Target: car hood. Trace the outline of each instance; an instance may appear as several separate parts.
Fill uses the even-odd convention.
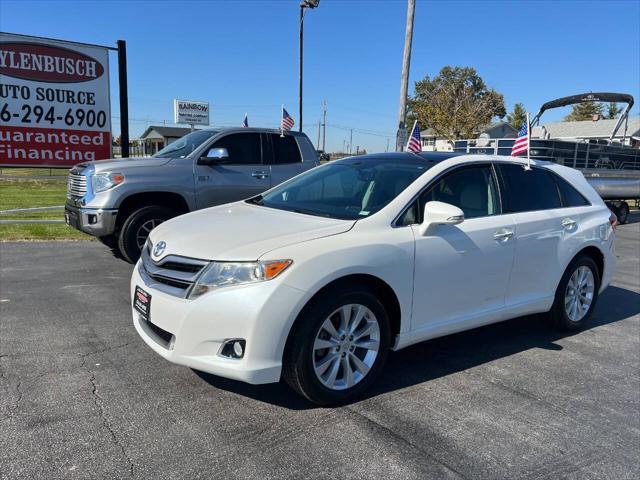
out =
[[[174,218],[158,226],[151,232],[150,237],[153,244],[163,241],[167,244],[162,257],[170,254],[208,260],[236,260],[249,261],[258,259],[272,250],[294,244],[346,232],[352,228],[356,221],[349,220],[331,219],[264,207],[240,202],[201,210]],[[154,256],[154,260],[161,259]]]
[[[110,172],[126,170],[133,168],[147,168],[158,167],[166,164],[172,160],[169,158],[153,158],[150,157],[146,158],[137,158],[115,159],[100,160],[80,165],[82,166],[87,166],[92,165],[95,169],[95,173],[106,172]]]

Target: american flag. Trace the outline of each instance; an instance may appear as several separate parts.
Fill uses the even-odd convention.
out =
[[[282,107],[282,111],[281,128],[284,131],[290,131],[294,124],[294,120],[289,114],[284,107]]]
[[[413,152],[414,153],[418,153],[422,151],[422,146],[419,123],[416,121],[413,128],[406,147],[407,151]]]
[[[241,127],[246,128],[250,127],[249,126],[248,121],[248,115],[245,113],[244,119],[241,125]]]
[[[529,149],[529,127],[528,114],[527,119],[518,133],[517,139],[512,147],[511,156],[517,156],[522,153],[527,153]]]

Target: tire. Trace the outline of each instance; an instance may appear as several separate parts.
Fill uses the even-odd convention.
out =
[[[563,275],[556,292],[554,303],[550,311],[550,320],[555,328],[565,331],[576,331],[582,329],[591,316],[596,305],[600,286],[600,276],[598,268],[594,260],[586,255],[580,255],[571,262]],[[574,287],[578,281],[578,288],[583,292],[583,298],[589,297],[588,309],[584,310],[586,301],[572,294],[576,291]],[[584,278],[584,287],[580,286],[582,278]],[[572,296],[576,302],[570,300]],[[581,277],[583,272],[585,277]]]
[[[132,212],[123,223],[118,236],[118,247],[125,261],[133,264],[140,258],[141,248],[143,246],[150,231],[161,223],[177,215],[176,212],[165,207],[155,206],[146,206]]]
[[[291,388],[313,403],[323,406],[342,404],[356,399],[375,381],[386,360],[390,346],[391,329],[388,315],[383,305],[371,292],[361,287],[356,287],[347,291],[335,288],[315,299],[303,309],[290,333],[285,350],[283,361],[283,378]],[[347,312],[353,322],[353,344],[347,335],[339,346],[336,342],[341,332],[341,311]],[[336,335],[330,335],[325,322],[332,322]],[[325,345],[331,343],[331,348],[318,348],[314,351],[314,345]],[[333,387],[328,387],[331,383],[331,374],[335,367]],[[358,332],[367,332],[367,327],[369,332],[357,340]],[[346,362],[352,375],[348,375],[344,366]],[[328,363],[324,374],[315,372],[324,370]],[[377,341],[377,352],[373,353]],[[357,320],[361,313],[365,315]],[[364,367],[369,367],[363,374]],[[377,325],[377,331],[372,323]]]
[[[626,202],[622,202],[616,210],[616,215],[618,219],[619,224],[625,224],[628,222],[629,214],[630,211],[629,206]]]

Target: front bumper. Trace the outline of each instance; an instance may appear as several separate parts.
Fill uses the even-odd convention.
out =
[[[115,232],[116,221],[118,210],[112,209],[78,208],[67,204],[65,206],[65,222],[70,226],[91,235],[99,237],[109,235]]]
[[[223,377],[254,384],[279,382],[281,373],[283,352],[288,333],[305,300],[305,292],[278,282],[274,280],[250,285],[222,288],[192,300],[175,297],[147,285],[138,272],[139,265],[135,266],[131,281],[131,295],[133,299],[135,287],[139,286],[151,295],[150,325],[132,308],[133,323],[139,335],[154,351],[170,362]],[[227,339],[246,339],[245,355],[240,360],[219,356],[221,347]]]

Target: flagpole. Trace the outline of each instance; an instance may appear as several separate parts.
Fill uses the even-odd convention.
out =
[[[283,123],[284,113],[284,104],[282,104],[281,107],[281,122],[280,126],[281,132],[280,138],[284,137]]]
[[[531,132],[529,116],[529,112],[526,113],[527,131],[527,165],[526,170],[531,170],[530,157],[530,146]]]

